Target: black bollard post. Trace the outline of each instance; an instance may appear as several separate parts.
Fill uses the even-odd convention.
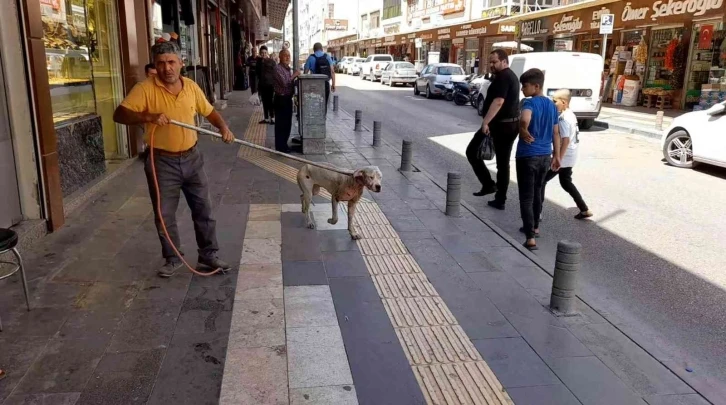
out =
[[[403,140],[402,145],[401,165],[400,170],[401,171],[407,172],[412,170],[412,166],[411,162],[412,158],[412,141],[408,140]]]
[[[577,276],[577,272],[580,268],[581,250],[581,246],[578,242],[560,241],[558,244],[550,304],[550,309],[554,312],[565,315],[572,315],[575,311]]]
[[[372,146],[375,147],[379,147],[381,144],[381,122],[379,121],[374,121],[373,126],[373,141]]]
[[[333,98],[333,111],[336,112],[338,111],[339,105],[339,100],[338,95],[334,95]]]
[[[355,124],[354,131],[358,132],[362,131],[362,111],[360,110],[355,110]]]
[[[446,210],[445,212],[447,216],[459,217],[461,204],[460,205],[461,191],[461,174],[458,172],[449,172],[447,178],[446,203]]]

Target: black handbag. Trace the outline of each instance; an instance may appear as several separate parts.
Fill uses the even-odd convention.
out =
[[[494,144],[492,136],[489,134],[484,134],[483,139],[478,149],[477,156],[479,160],[490,160],[494,159],[495,155]]]

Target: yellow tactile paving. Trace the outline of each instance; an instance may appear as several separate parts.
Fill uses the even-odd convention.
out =
[[[362,198],[356,208],[356,225],[362,237],[357,243],[378,293],[426,400],[428,405],[514,405],[496,377],[482,358],[453,315],[420,268],[376,203]],[[265,153],[242,147],[238,156],[291,182],[296,183],[297,169],[272,158]],[[244,139],[263,146],[267,129],[256,122],[261,118],[261,110],[256,110]],[[330,199],[330,194],[321,189],[321,196]]]

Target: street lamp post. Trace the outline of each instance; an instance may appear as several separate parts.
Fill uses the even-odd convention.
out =
[[[299,12],[298,5],[298,0],[292,0],[293,8],[293,45],[293,71],[297,71],[299,68],[299,58],[300,54],[299,49],[299,29],[298,25],[299,21],[298,12]]]

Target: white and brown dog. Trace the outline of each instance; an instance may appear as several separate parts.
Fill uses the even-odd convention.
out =
[[[307,164],[300,169],[297,176],[297,181],[301,191],[302,211],[306,216],[306,226],[311,229],[315,227],[310,210],[313,196],[318,194],[320,187],[324,188],[332,195],[332,218],[328,219],[328,223],[335,225],[338,221],[338,201],[348,201],[348,230],[352,239],[356,240],[361,238],[355,230],[353,223],[356,205],[362,195],[364,187],[374,192],[380,192],[381,188],[382,173],[377,166],[368,166],[357,170],[351,175],[345,175]]]

